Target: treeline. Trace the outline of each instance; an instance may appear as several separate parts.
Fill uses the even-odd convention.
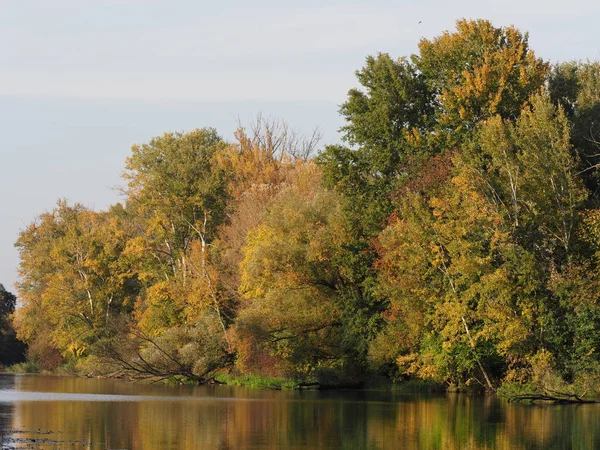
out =
[[[362,88],[351,90],[340,111],[346,122],[341,131],[345,144],[317,149],[317,137],[302,138],[282,123],[259,118],[249,129],[239,128],[233,142],[225,142],[212,128],[183,133],[169,133],[134,148],[126,163],[124,202],[99,213],[63,201],[24,230],[16,244],[21,256],[19,295],[23,306],[17,310],[15,322],[19,337],[29,345],[28,358],[49,369],[66,363],[81,370],[159,378],[179,375],[205,383],[221,371],[279,377],[331,385],[357,385],[376,374],[395,380],[424,379],[460,389],[494,389],[507,380],[561,389],[600,389],[600,178],[600,66],[599,62],[548,64],[529,48],[527,35],[512,27],[497,28],[487,21],[460,20],[455,31],[420,41],[418,54],[396,60],[384,53],[369,57],[357,76]]]

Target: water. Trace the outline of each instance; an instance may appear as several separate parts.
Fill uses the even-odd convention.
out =
[[[438,396],[404,396],[381,392],[323,392],[265,391],[228,387],[207,387],[141,385],[115,380],[80,379],[64,377],[0,374],[0,440],[3,449],[178,449],[454,449],[600,449],[600,405],[531,406],[510,404],[494,397],[454,395]]]

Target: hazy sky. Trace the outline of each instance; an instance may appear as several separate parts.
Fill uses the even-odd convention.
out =
[[[530,33],[530,46],[541,56],[552,61],[600,58],[600,1],[511,0],[499,1],[311,1],[294,2],[262,0],[221,2],[161,0],[0,0],[0,199],[0,282],[13,292],[19,256],[13,246],[19,231],[42,212],[51,210],[60,197],[101,210],[120,198],[111,187],[120,184],[120,174],[132,143],[143,142],[166,131],[182,131],[204,126],[215,126],[223,137],[230,138],[238,117],[245,121],[258,112],[285,119],[294,127],[307,132],[319,125],[326,142],[335,142],[341,121],[336,112],[348,89],[355,85],[354,71],[362,66],[366,56],[381,51],[397,57],[414,53],[420,37],[430,38],[453,26],[456,18],[490,18],[496,26],[512,24]]]

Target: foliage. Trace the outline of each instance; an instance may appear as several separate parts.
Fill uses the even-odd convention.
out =
[[[15,310],[17,302],[16,296],[6,290],[2,284],[0,284],[0,367],[17,363],[23,361],[26,348],[24,344],[16,338],[14,329],[10,319]]]
[[[30,357],[48,359],[53,349],[58,350],[65,358],[84,354],[91,343],[102,335],[110,316],[130,313],[133,305],[133,298],[137,291],[136,274],[131,273],[127,258],[122,258],[126,243],[126,233],[120,221],[109,213],[95,213],[80,205],[70,206],[64,201],[60,201],[54,211],[41,215],[38,221],[22,232],[16,245],[21,253],[21,272],[22,281],[19,286],[23,306],[16,312],[16,323],[19,337],[30,344]],[[44,317],[44,321],[40,323],[37,317]]]
[[[171,277],[186,263],[185,256],[194,240],[201,239],[209,244],[215,237],[217,227],[224,221],[226,196],[226,173],[218,167],[216,155],[225,145],[214,129],[200,129],[187,133],[167,133],[161,137],[152,139],[148,144],[132,146],[132,155],[127,159],[125,177],[128,182],[127,196],[128,204],[135,212],[137,218],[142,220],[143,232],[137,242],[137,254],[145,253],[149,256],[147,276]]]
[[[278,367],[272,374],[291,375],[292,369],[285,369],[285,362],[290,362],[295,371],[312,371],[316,366],[341,359],[340,308],[336,285],[339,275],[333,262],[337,250],[343,243],[345,234],[336,194],[320,187],[320,171],[312,164],[301,168],[294,183],[280,192],[273,201],[263,223],[249,234],[242,264],[241,290],[245,296],[235,329],[241,368],[255,370],[262,366],[262,373],[269,374],[267,360]]]
[[[456,22],[456,32],[445,32],[440,36],[432,40],[422,39],[419,45],[419,55],[414,56],[414,62],[435,94],[437,102],[436,118],[439,128],[451,131],[452,135],[447,137],[451,143],[459,142],[456,136],[463,136],[465,132],[474,129],[480,122],[497,115],[505,119],[513,119],[519,116],[522,107],[529,97],[542,86],[548,73],[549,65],[535,55],[528,45],[528,36],[511,26],[500,28],[494,27],[491,22],[484,20],[469,20],[463,19]]]
[[[0,329],[4,337],[10,315],[19,337],[28,344],[28,359],[43,370],[65,365],[87,373],[121,374],[141,378],[208,382],[220,380],[281,388],[281,379],[332,386],[359,386],[383,379],[420,386],[443,386],[450,390],[494,390],[503,383],[515,383],[539,391],[581,396],[599,391],[600,377],[600,215],[598,194],[600,71],[599,62],[547,64],[530,49],[527,34],[511,27],[496,27],[486,20],[464,20],[434,39],[421,39],[416,55],[396,58],[384,53],[369,57],[356,75],[359,83],[340,107],[343,145],[328,145],[317,155],[318,132],[304,138],[282,122],[258,116],[255,122],[236,131],[232,142],[223,141],[212,128],[203,128],[184,133],[168,133],[133,147],[126,162],[124,202],[99,213],[63,200],[20,233],[17,245],[21,255],[19,296],[22,306],[11,316],[14,297],[0,304]]]
[[[17,363],[7,367],[6,371],[13,373],[37,373],[41,371],[38,363],[32,362],[27,361],[25,362]]]
[[[561,111],[556,111],[546,95],[535,95],[516,121],[507,121],[498,116],[485,122],[477,140],[454,157],[453,177],[442,180],[407,186],[395,222],[380,234],[379,295],[390,299],[390,307],[386,313],[387,325],[379,339],[374,340],[371,355],[379,365],[395,357],[401,372],[461,386],[478,382],[493,390],[492,378],[520,377],[539,352],[551,347],[556,352],[561,351],[557,338],[565,324],[559,316],[556,293],[557,268],[569,263],[585,192],[575,175],[576,162],[571,153],[567,122]],[[385,342],[388,350],[380,352],[379,342]],[[437,170],[432,173],[444,175],[444,171]],[[573,306],[570,302],[561,313]]]
[[[352,89],[340,111],[348,124],[341,129],[348,144],[360,146],[354,150],[339,146],[329,146],[318,159],[324,169],[326,183],[340,190],[381,219],[384,210],[390,212],[386,195],[396,188],[406,175],[410,175],[415,164],[434,154],[450,150],[470,139],[482,121],[497,115],[505,119],[517,118],[523,105],[543,85],[549,65],[538,58],[528,47],[528,38],[513,27],[496,28],[487,20],[458,20],[456,33],[447,32],[431,41],[424,39],[419,43],[419,54],[394,61],[387,53],[367,58],[365,67],[355,74],[364,90]]]
[[[600,161],[599,149],[600,145],[600,96],[600,64],[597,60],[593,62],[568,62],[554,65],[549,81],[549,91],[554,102],[562,107],[570,122],[571,130],[571,141],[580,159],[579,169],[583,180],[592,192],[597,193],[599,184],[596,168]],[[595,195],[591,200],[597,206]]]
[[[297,384],[293,381],[288,380],[281,378],[267,377],[256,375],[236,376],[225,374],[219,374],[214,377],[218,382],[233,386],[249,387],[253,388],[278,390],[283,389],[293,389]]]

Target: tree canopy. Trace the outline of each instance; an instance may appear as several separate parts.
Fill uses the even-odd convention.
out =
[[[599,148],[600,62],[548,63],[529,47],[528,35],[511,26],[497,27],[487,20],[461,20],[437,37],[419,41],[417,54],[393,57],[385,53],[369,56],[356,76],[360,87],[351,89],[339,110],[346,123],[341,129],[343,144],[317,148],[318,132],[304,138],[284,123],[260,116],[248,127],[240,126],[229,143],[210,128],[163,135],[134,146],[125,166],[124,202],[99,212],[63,200],[21,232],[17,245],[21,255],[19,296],[22,306],[13,313],[15,299],[0,291],[0,327],[11,316],[19,337],[29,345],[28,358],[49,369],[65,363],[85,373],[100,372],[152,378],[184,377],[205,384],[222,372],[289,378],[304,384],[359,386],[377,376],[396,381],[425,379],[457,390],[495,390],[505,382],[578,394],[600,391],[600,269]]]

